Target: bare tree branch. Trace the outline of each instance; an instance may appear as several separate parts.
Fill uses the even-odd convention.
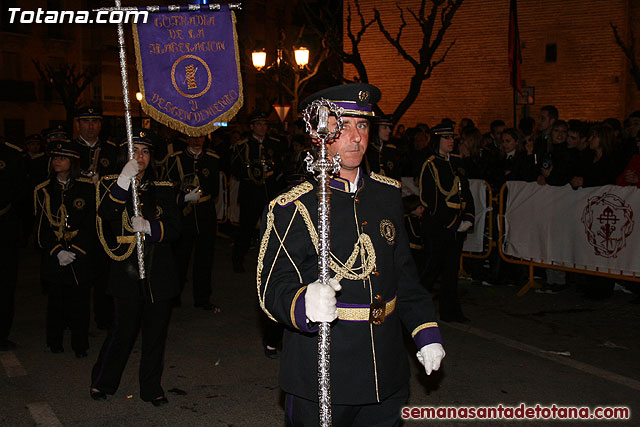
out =
[[[408,53],[404,48],[399,42],[399,37],[403,26],[406,25],[404,18],[402,18],[402,23],[399,31],[398,36],[395,40],[385,28],[382,22],[382,19],[378,10],[374,7],[374,14],[375,18],[378,23],[379,28],[381,32],[387,40],[398,52],[402,57],[413,65],[417,69],[420,64],[412,57]]]
[[[378,9],[374,8],[374,16],[378,24],[379,29],[389,44],[391,44],[402,57],[413,66],[415,72],[411,79],[407,93],[393,113],[393,123],[397,122],[418,97],[424,80],[430,78],[435,67],[445,61],[449,53],[455,44],[455,40],[448,45],[444,52],[437,60],[433,59],[440,46],[456,12],[462,4],[463,0],[430,0],[430,8],[427,12],[427,0],[422,0],[419,11],[408,8],[407,9],[422,31],[422,42],[417,59],[409,53],[401,43],[401,35],[407,25],[403,12],[403,8],[398,5],[400,19],[401,23],[394,39],[383,23],[381,15]],[[434,36],[437,21],[439,25],[438,29]]]
[[[617,27],[611,21],[610,23],[616,42],[620,47],[627,58],[631,64],[630,72],[636,84],[638,90],[640,90],[640,67],[636,58],[635,53],[635,39],[632,31],[630,28],[630,35],[631,41],[629,46],[624,42],[619,34]]]

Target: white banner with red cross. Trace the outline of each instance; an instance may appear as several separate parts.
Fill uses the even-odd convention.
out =
[[[640,275],[640,232],[637,220],[640,209],[640,190],[634,187],[605,186],[574,190],[568,185],[561,187],[522,182],[509,182],[505,214],[505,234],[503,250],[505,254],[540,263],[628,276]]]

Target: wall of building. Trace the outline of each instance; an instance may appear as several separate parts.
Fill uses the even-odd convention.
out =
[[[609,23],[614,22],[629,41],[629,25],[639,26],[640,2],[629,0],[519,0],[518,5],[519,25],[523,59],[522,77],[526,86],[535,86],[535,104],[529,108],[529,114],[536,118],[542,105],[556,104],[563,119],[601,120],[608,117],[623,118],[638,106],[640,97],[629,75],[627,61],[616,44]],[[485,130],[493,119],[501,119],[509,124],[513,123],[512,90],[509,83],[508,40],[509,0],[465,0],[455,16],[434,59],[438,59],[450,43],[455,42],[444,62],[435,68],[430,79],[425,80],[419,97],[399,122],[411,126],[418,122],[435,125],[445,116],[457,121],[464,117],[470,117]],[[360,47],[369,75],[369,81],[381,88],[383,96],[380,104],[385,113],[391,113],[406,94],[413,69],[384,38],[374,24],[365,33]],[[418,9],[420,2],[416,0],[403,0],[391,2],[360,0],[365,20],[372,18],[374,7],[378,9],[388,30],[394,37],[401,22],[396,3],[404,8],[406,24],[400,42],[416,58],[423,34],[406,8]],[[545,48],[550,44],[557,45],[557,62],[545,62]],[[345,67],[345,76],[351,78],[355,73],[353,68]],[[345,49],[350,50],[350,43],[345,36]],[[345,16],[347,15],[346,5],[354,0],[345,0]],[[636,39],[640,34],[640,27],[635,29]],[[519,116],[524,112],[518,107]]]

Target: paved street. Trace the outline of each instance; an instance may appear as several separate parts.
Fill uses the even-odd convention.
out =
[[[191,307],[187,284],[182,307],[174,311],[169,333],[163,384],[170,404],[159,409],[139,400],[137,378],[139,347],[135,348],[117,393],[105,402],[94,402],[88,394],[90,371],[106,333],[92,326],[88,359],[75,359],[67,334],[64,354],[51,354],[46,347],[44,330],[46,301],[38,282],[38,257],[32,252],[23,249],[15,324],[11,338],[20,345],[15,351],[0,353],[0,426],[59,425],[74,426],[283,426],[282,396],[278,386],[278,361],[266,359],[262,352],[260,327],[263,317],[257,306],[254,271],[239,276],[231,272],[231,252],[228,241],[220,239],[216,254],[215,301],[223,310],[217,315]],[[628,303],[635,296],[619,292],[607,301],[585,301],[572,289],[553,295],[531,292],[520,298],[515,296],[518,288],[475,285],[465,282],[461,286],[464,311],[473,321],[468,325],[441,325],[447,355],[441,371],[429,377],[423,374],[414,356],[416,350],[409,345],[413,361],[410,406],[518,405],[522,402],[528,405],[630,406],[633,419],[626,425],[639,425],[633,414],[640,414],[640,305]],[[441,426],[474,425],[478,421],[440,421]],[[482,426],[505,425],[507,421],[483,421]],[[586,425],[578,422],[562,422],[561,425]]]

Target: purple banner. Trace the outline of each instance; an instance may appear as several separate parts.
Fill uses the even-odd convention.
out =
[[[134,24],[133,28],[139,86],[143,95],[142,104],[144,112],[163,124],[191,136],[202,136],[210,133],[218,127],[217,123],[229,121],[243,105],[243,94],[241,81],[234,12],[230,11],[227,5],[221,5],[221,10],[213,12],[206,11],[155,13],[146,24]]]

